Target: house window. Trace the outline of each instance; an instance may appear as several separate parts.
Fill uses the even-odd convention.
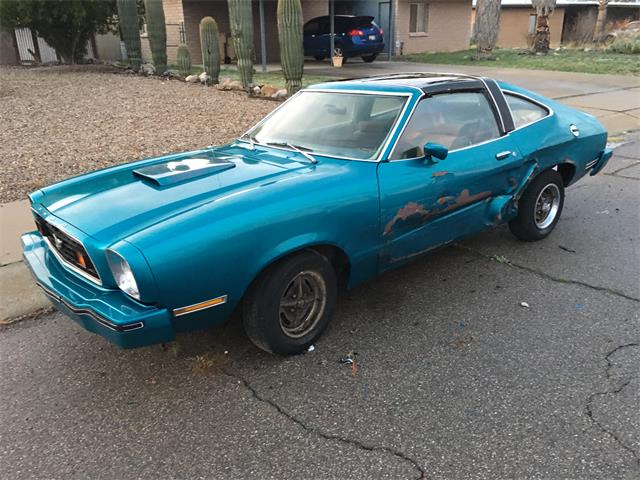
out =
[[[428,5],[424,2],[413,2],[409,4],[410,9],[409,22],[410,23],[409,28],[409,33],[426,33],[428,28]]]
[[[530,14],[529,17],[528,30],[528,34],[530,35],[534,35],[536,31],[537,18],[537,14]]]

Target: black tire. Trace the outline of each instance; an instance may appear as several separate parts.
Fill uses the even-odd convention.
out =
[[[518,216],[509,222],[509,227],[512,233],[519,239],[525,241],[536,241],[547,237],[555,227],[561,215],[564,203],[564,187],[561,175],[556,170],[546,170],[538,175],[527,187],[518,202]]]
[[[337,284],[336,275],[332,266],[326,258],[313,251],[304,251],[284,259],[266,270],[253,282],[243,301],[243,321],[246,334],[256,346],[268,352],[283,355],[290,355],[303,352],[320,337],[333,315],[337,298]],[[299,279],[303,288],[307,290],[307,300],[304,291],[299,304],[309,300],[311,291],[314,299],[309,306],[292,306],[291,312],[295,309],[300,312],[315,312],[306,329],[301,328],[308,317],[303,315],[302,324],[299,331],[294,334],[294,326],[289,321],[288,315],[296,316],[282,306],[281,302],[296,302],[292,288],[297,291]],[[317,291],[313,291],[315,282],[320,282],[316,285]]]
[[[314,56],[314,58],[316,61],[323,61],[325,58],[325,56],[321,55],[318,55]]]
[[[362,60],[366,63],[371,63],[377,58],[377,54],[374,54],[370,55],[360,57],[362,58]]]

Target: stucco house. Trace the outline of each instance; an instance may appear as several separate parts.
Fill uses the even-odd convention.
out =
[[[388,53],[403,54],[427,51],[453,51],[468,48],[469,44],[472,0],[301,0],[304,21],[323,15],[329,15],[331,2],[335,14],[371,15],[384,30]],[[175,63],[178,45],[183,42],[188,46],[194,65],[203,62],[200,51],[199,22],[204,16],[216,18],[221,34],[223,56],[233,58],[227,4],[226,0],[163,0],[167,31],[168,63]],[[256,62],[260,62],[263,37],[267,62],[278,62],[279,52],[276,10],[278,0],[253,0],[254,37]],[[151,58],[146,34],[143,33],[143,58]],[[263,19],[264,29],[261,29],[261,15]]]
[[[594,32],[598,6],[598,0],[557,0],[556,8],[549,18],[549,23],[552,47],[558,47],[561,43],[568,44],[573,43],[590,42],[592,33]],[[530,0],[502,0],[500,32],[497,43],[499,47],[516,48],[526,48],[530,46],[535,32],[537,16]],[[640,0],[613,0],[609,2],[607,13],[607,23],[611,25],[627,20],[640,20]],[[475,8],[476,0],[474,0],[472,22],[475,16]]]

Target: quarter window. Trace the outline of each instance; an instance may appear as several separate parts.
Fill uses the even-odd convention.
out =
[[[424,2],[411,2],[409,5],[409,33],[426,33],[428,28],[428,5]]]
[[[516,128],[518,128],[543,118],[548,115],[548,110],[535,103],[518,96],[506,93],[505,94],[505,98],[511,110],[514,123]]]
[[[429,142],[441,144],[451,150],[467,147],[496,138],[500,136],[494,113],[485,95],[480,92],[462,92],[449,94],[440,94],[421,100],[414,111],[391,156],[392,159],[414,158],[424,156],[423,145]]]

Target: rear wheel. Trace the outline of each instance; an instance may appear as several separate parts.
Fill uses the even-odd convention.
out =
[[[366,63],[371,63],[377,58],[377,54],[374,54],[370,55],[360,57],[362,58],[362,60]]]
[[[509,228],[516,237],[524,241],[534,241],[542,239],[549,235],[559,220],[564,205],[564,188],[561,175],[556,170],[547,170],[536,177],[526,189],[518,202],[518,214],[516,218],[509,222]]]
[[[289,355],[301,352],[318,339],[328,324],[333,314],[337,297],[337,284],[335,272],[327,259],[316,252],[305,251],[285,259],[263,272],[252,285],[243,302],[243,320],[246,333],[255,345],[268,352],[284,355]]]

